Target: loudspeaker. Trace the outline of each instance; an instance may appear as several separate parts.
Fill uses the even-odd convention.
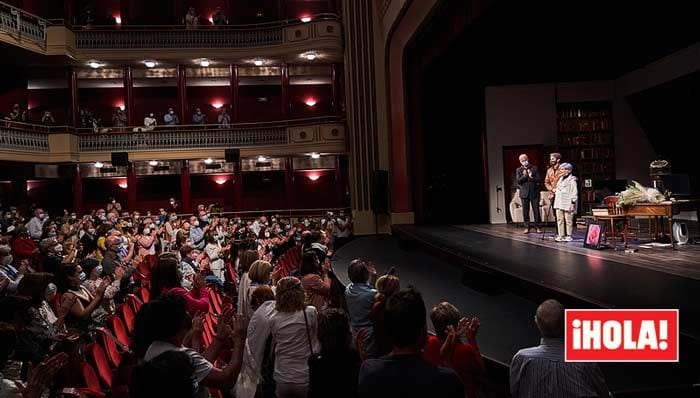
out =
[[[226,162],[237,163],[240,161],[240,150],[237,148],[229,148],[225,150],[225,158]]]
[[[111,154],[111,160],[112,166],[118,167],[125,166],[123,167],[128,166],[129,161],[127,152],[114,152],[112,153]]]
[[[389,214],[389,174],[387,170],[375,170],[373,174],[371,184],[372,188],[370,197],[372,210],[378,214]]]

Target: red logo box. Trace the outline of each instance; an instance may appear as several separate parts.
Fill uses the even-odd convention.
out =
[[[677,309],[604,309],[582,310],[566,309],[565,314],[565,362],[679,362],[679,314]]]

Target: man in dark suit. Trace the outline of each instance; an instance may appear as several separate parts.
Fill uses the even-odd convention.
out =
[[[523,154],[518,157],[521,165],[516,171],[516,179],[519,186],[520,192],[519,192],[522,204],[523,216],[525,227],[524,233],[528,234],[533,226],[530,220],[530,208],[532,205],[535,221],[534,225],[538,233],[542,233],[540,228],[541,222],[539,199],[540,199],[539,184],[541,180],[537,166],[529,164],[529,160],[527,155]]]

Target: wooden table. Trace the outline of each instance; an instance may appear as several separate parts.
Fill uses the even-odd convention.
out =
[[[675,242],[673,238],[673,220],[674,208],[677,209],[688,206],[692,207],[698,205],[698,200],[694,199],[688,200],[667,201],[656,204],[646,203],[641,203],[623,207],[624,214],[630,217],[638,216],[645,217],[666,218],[668,221],[668,231],[672,244],[672,248],[676,248]],[[625,249],[627,247],[627,229],[624,230]],[[650,235],[651,233],[651,224],[650,222]]]

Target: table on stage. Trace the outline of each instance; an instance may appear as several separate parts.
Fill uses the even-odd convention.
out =
[[[650,221],[649,232],[652,239],[659,234],[657,227],[660,225],[663,231],[663,225],[656,222],[652,222],[652,218],[663,221],[665,217],[668,221],[668,232],[672,243],[671,247],[675,249],[675,243],[673,240],[673,215],[682,209],[691,208],[698,209],[698,203],[700,200],[694,199],[689,199],[685,200],[667,201],[656,204],[648,203],[640,203],[623,207],[623,213],[629,217],[649,217]],[[627,248],[628,238],[628,228],[624,228],[624,238],[625,248]]]

